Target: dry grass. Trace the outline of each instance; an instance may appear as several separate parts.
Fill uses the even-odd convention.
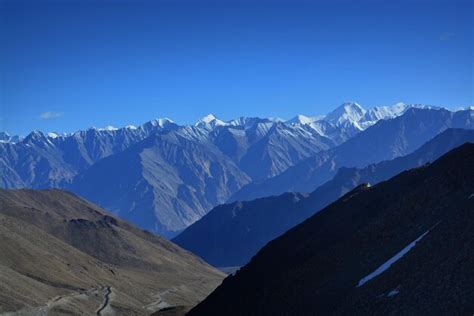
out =
[[[114,217],[106,212],[71,194],[57,190],[38,191],[26,190],[0,190],[0,279],[0,313],[13,312],[26,315],[75,313],[93,314],[103,303],[107,286],[111,288],[110,304],[101,314],[130,314],[143,315],[174,306],[183,306],[182,310],[199,302],[221,282],[223,274],[188,252],[161,238],[142,231]]]

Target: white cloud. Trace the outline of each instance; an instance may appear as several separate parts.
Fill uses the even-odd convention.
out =
[[[63,116],[63,113],[50,111],[46,111],[48,112],[44,112],[40,113],[39,117],[42,119],[51,119],[58,118]]]

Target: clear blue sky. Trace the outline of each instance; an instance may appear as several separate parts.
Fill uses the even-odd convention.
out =
[[[155,117],[169,117],[180,123],[190,123],[210,112],[224,119],[242,116],[270,116],[288,118],[300,113],[310,115],[326,113],[344,101],[356,101],[367,107],[401,101],[455,107],[473,105],[473,41],[474,1],[430,1],[426,0],[362,1],[275,2],[271,1],[170,2],[156,1],[12,1],[0,0],[0,129],[13,134],[26,134],[33,129],[66,132],[94,126],[140,124]]]

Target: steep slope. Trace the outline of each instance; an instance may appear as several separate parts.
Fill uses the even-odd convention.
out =
[[[169,237],[196,221],[214,206],[224,202],[230,195],[251,180],[232,161],[211,144],[190,140],[182,135],[182,132],[172,131],[165,134],[158,134],[147,139],[116,155],[103,159],[76,177],[71,185],[70,190],[111,211],[123,218],[139,226]]]
[[[0,190],[0,295],[0,313],[15,311],[32,314],[51,313],[94,314],[102,305],[106,308],[105,312],[145,315],[171,305],[191,306],[199,301],[220,282],[223,275],[188,252],[161,238],[141,230],[116,218],[99,208],[67,192],[56,190],[41,191],[25,190]],[[106,294],[109,301],[106,305]]]
[[[296,163],[321,151],[331,148],[340,143],[329,137],[320,135],[317,131],[304,124],[289,126],[281,122],[276,122],[270,119],[248,118],[242,118],[238,121],[233,121],[224,125],[217,125],[209,136],[210,141],[218,147],[224,154],[228,156],[246,173],[254,180],[265,179],[280,173]]]
[[[221,205],[216,207],[198,221],[187,228],[171,241],[203,258],[207,262],[217,267],[226,267],[241,266],[247,263],[253,255],[270,240],[280,235],[290,228],[298,224],[313,213],[313,207],[306,202],[308,195],[296,193],[287,193],[279,196],[259,199],[246,202],[237,202]]]
[[[239,161],[240,168],[250,176],[254,180],[265,179],[279,174],[300,161],[316,154],[321,151],[334,147],[339,143],[327,137],[319,135],[315,130],[310,128],[305,125],[289,127],[282,123],[274,123],[263,137],[252,143]]]
[[[330,150],[321,152],[289,168],[284,172],[270,179],[250,183],[234,194],[228,201],[249,200],[261,197],[281,194],[288,191],[301,192],[310,192],[333,177],[340,167],[362,167],[369,164],[391,159],[411,153],[427,141],[448,128],[455,128],[474,129],[474,110],[467,110],[452,112],[442,109],[419,109],[413,108],[406,111],[403,115],[393,119],[380,121],[342,144]]]
[[[236,202],[219,206],[213,209],[200,220],[189,227],[172,240],[182,247],[191,251],[213,265],[221,267],[232,266],[240,266],[248,262],[254,254],[268,242],[304,220],[357,186],[363,183],[375,184],[388,179],[405,170],[420,166],[433,161],[454,148],[468,142],[474,143],[474,130],[448,129],[425,144],[410,155],[368,166],[362,169],[352,168],[341,168],[333,179],[324,184],[310,194],[288,193],[279,196],[263,198],[246,202]]]
[[[229,276],[210,296],[191,311],[188,315],[247,315],[366,314],[471,314],[474,310],[474,276],[471,271],[474,260],[474,212],[474,144],[466,144],[445,155],[432,164],[405,172],[375,186],[360,186],[309,219],[268,244],[244,267],[233,276]]]

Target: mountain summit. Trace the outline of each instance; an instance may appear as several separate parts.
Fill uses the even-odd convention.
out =
[[[367,111],[360,105],[355,102],[348,102],[343,104],[328,114],[324,119],[329,122],[337,126],[343,125],[348,123],[352,124],[361,129],[358,124],[358,123],[364,116]]]

